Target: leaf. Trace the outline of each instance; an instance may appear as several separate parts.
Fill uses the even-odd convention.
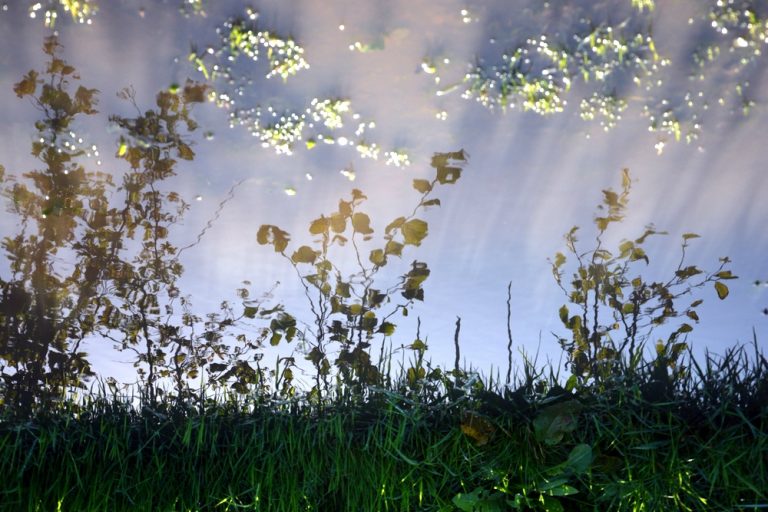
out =
[[[572,432],[577,426],[577,415],[582,408],[581,403],[572,400],[565,402],[557,403],[542,410],[534,421],[534,427],[536,439],[550,445],[556,444],[561,441],[565,433]]]
[[[393,229],[395,229],[399,228],[405,223],[406,219],[405,217],[399,217],[393,221],[388,225],[387,225],[385,229],[385,233],[389,234]]]
[[[464,415],[460,424],[460,428],[463,433],[474,440],[477,446],[481,446],[487,444],[492,436],[496,431],[496,427],[486,419],[474,413],[467,411]]]
[[[253,319],[256,315],[258,312],[258,308],[256,307],[250,306],[246,306],[244,309],[243,315],[247,318]]]
[[[382,322],[382,323],[379,328],[378,332],[383,334],[386,336],[391,336],[394,334],[396,326],[393,324],[389,322]]]
[[[282,338],[282,334],[279,332],[273,332],[273,333],[270,339],[270,345],[273,346],[277,346]]]
[[[25,76],[22,80],[14,85],[13,89],[16,94],[20,98],[26,95],[30,95],[35,93],[36,88],[38,75],[36,71],[31,70]]]
[[[378,266],[382,266],[386,264],[386,256],[384,252],[380,249],[375,249],[370,252],[369,259],[373,264]]]
[[[345,218],[342,214],[336,213],[330,216],[330,226],[332,230],[336,233],[341,233],[345,231],[346,227],[346,222]]]
[[[700,236],[700,235],[693,233],[686,233],[682,235],[683,240],[687,240],[697,238],[701,237]]]
[[[714,283],[715,288],[719,298],[721,300],[725,299],[728,295],[729,291],[728,287],[724,284],[718,281]]]
[[[308,246],[304,245],[296,250],[291,257],[291,260],[295,263],[306,263],[310,264],[314,263],[318,255],[318,253],[314,250]]]
[[[452,498],[452,503],[463,512],[473,512],[477,510],[477,505],[481,502],[480,494],[483,488],[479,487],[470,493],[459,493]]]
[[[681,334],[690,332],[694,329],[693,328],[690,324],[684,323],[678,328],[677,332]]]
[[[290,239],[290,235],[276,226],[272,225],[262,225],[257,232],[257,242],[261,245],[273,245],[276,252],[281,253],[285,250]]]
[[[413,219],[403,224],[402,229],[405,244],[419,246],[422,240],[427,236],[428,226],[426,222],[419,219]]]
[[[422,194],[426,194],[432,190],[432,186],[428,180],[420,179],[413,179],[413,188]]]
[[[220,363],[213,363],[208,366],[209,370],[209,371],[214,373],[226,370],[228,366],[226,364]]]
[[[402,254],[403,244],[391,240],[386,243],[384,251],[386,255],[392,255],[400,257]]]
[[[423,207],[436,206],[440,206],[441,204],[440,200],[436,198],[423,202],[422,205]]]
[[[461,175],[462,169],[458,167],[447,166],[443,167],[438,167],[437,172],[436,178],[440,184],[452,184],[458,181]]]
[[[582,443],[575,446],[571,451],[566,462],[567,466],[572,469],[575,474],[578,475],[585,473],[591,464],[593,459],[593,453],[590,445]]]
[[[183,143],[179,143],[177,150],[178,152],[178,156],[183,159],[189,161],[194,159],[195,154],[193,150],[191,149],[189,145]]]
[[[730,270],[725,270],[727,271],[721,271],[716,273],[715,276],[716,277],[720,279],[737,279],[737,276],[734,276]]]
[[[363,234],[369,234],[373,233],[373,229],[370,228],[370,220],[369,216],[364,213],[360,212],[355,212],[352,216],[351,220],[354,231]]]
[[[328,232],[329,226],[329,219],[323,216],[312,221],[310,225],[309,230],[310,234],[317,235],[323,234]]]
[[[205,94],[208,88],[208,86],[204,84],[201,84],[188,80],[185,85],[183,92],[183,98],[186,103],[201,103],[205,101]]]

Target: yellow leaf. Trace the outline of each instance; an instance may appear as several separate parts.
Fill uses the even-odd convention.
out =
[[[723,300],[724,299],[728,296],[729,292],[729,291],[728,287],[724,284],[720,282],[715,282],[715,288],[717,292],[719,299]]]

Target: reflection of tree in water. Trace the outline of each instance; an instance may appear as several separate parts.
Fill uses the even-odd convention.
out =
[[[508,35],[501,42],[492,37],[493,48],[502,47],[504,52],[481,50],[482,54],[457,83],[447,85],[441,74],[450,72],[427,58],[422,68],[434,76],[439,97],[459,89],[463,98],[477,101],[486,108],[503,110],[514,108],[546,115],[563,112],[569,96],[580,95],[579,114],[586,121],[596,120],[605,131],[614,127],[632,102],[639,102],[652,132],[690,143],[698,139],[706,112],[712,104],[735,106],[732,111],[746,115],[754,103],[748,96],[749,76],[760,71],[760,61],[768,43],[768,18],[755,1],[712,1],[698,19],[690,19],[687,23],[701,25],[700,40],[691,60],[682,64],[687,67],[691,85],[683,90],[671,80],[672,64],[678,71],[682,66],[665,57],[652,35],[653,15],[664,16],[663,9],[655,9],[654,2],[632,1],[632,6],[622,2],[590,2],[581,7],[577,3],[547,2],[534,8],[525,8],[515,17],[489,15],[488,30]],[[663,138],[657,149],[663,148]]]
[[[188,58],[197,72],[201,73],[211,88],[209,97],[218,106],[230,112],[230,126],[243,126],[267,148],[272,148],[278,154],[291,154],[299,147],[312,150],[319,144],[337,145],[353,148],[361,158],[384,159],[386,164],[400,167],[410,165],[409,157],[404,151],[395,149],[383,150],[377,143],[369,141],[367,133],[375,127],[375,123],[363,120],[352,108],[350,100],[341,98],[314,98],[302,109],[289,108],[282,109],[272,105],[262,106],[257,99],[247,97],[253,89],[253,71],[249,66],[260,60],[268,60],[266,79],[279,76],[285,81],[310,67],[304,56],[304,49],[291,38],[261,28],[258,24],[258,12],[247,8],[245,18],[231,18],[217,29],[221,41],[202,49],[194,47]]]
[[[87,152],[69,143],[67,136],[81,115],[96,115],[96,90],[74,85],[79,79],[74,68],[58,56],[58,41],[51,36],[43,47],[50,59],[44,72],[29,71],[13,89],[19,97],[27,97],[43,116],[34,124],[37,131],[31,152],[45,167],[17,177],[0,170],[8,211],[18,219],[19,233],[3,239],[3,248],[8,256],[10,276],[0,278],[0,374],[2,378],[2,404],[19,411],[45,410],[63,402],[70,390],[84,387],[85,379],[94,376],[82,345],[99,337],[115,341],[119,349],[132,351],[147,400],[156,400],[162,379],[171,379],[175,399],[191,398],[187,380],[197,377],[202,367],[215,360],[244,357],[261,343],[239,334],[237,348],[224,344],[224,333],[245,317],[225,301],[219,313],[207,314],[205,320],[192,313],[189,299],[182,296],[176,284],[183,270],[179,260],[180,250],[170,242],[170,229],[181,221],[188,206],[178,194],[167,189],[179,161],[195,158],[187,136],[198,128],[190,113],[194,105],[205,100],[206,86],[188,82],[177,94],[166,91],[157,94],[155,107],[132,118],[113,116],[109,120],[122,130],[116,155],[130,165],[116,189],[109,174],[88,171],[78,162]],[[247,288],[237,291],[241,301],[249,300]],[[122,98],[134,102],[131,90],[122,91]],[[113,205],[109,198],[123,196],[123,204]],[[261,301],[249,301],[251,309]],[[259,311],[259,318],[271,316]]]
[[[31,153],[44,165],[43,169],[25,173],[21,182],[10,176],[3,176],[3,195],[9,202],[8,210],[18,218],[19,234],[4,238],[2,244],[10,263],[9,279],[0,278],[2,290],[0,324],[2,335],[1,351],[4,403],[28,411],[35,395],[43,405],[60,401],[69,386],[81,386],[82,378],[94,375],[79,345],[93,330],[95,311],[93,300],[97,293],[95,278],[99,271],[99,256],[105,241],[96,232],[104,214],[105,192],[111,181],[107,175],[88,172],[75,160],[84,152],[61,142],[64,135],[78,116],[95,114],[95,90],[79,86],[73,96],[68,92],[70,82],[76,80],[75,69],[56,57],[57,45],[55,39],[48,39],[43,50],[51,58],[43,75],[31,70],[13,89],[20,98],[28,96],[43,116],[35,125],[37,134]],[[69,270],[55,264],[60,254],[74,258],[75,264]],[[75,236],[81,232],[88,234],[79,240]],[[45,392],[38,390],[45,384]]]
[[[44,72],[30,71],[13,87],[18,96],[27,98],[42,114],[31,152],[45,168],[16,176],[0,168],[0,177],[9,212],[18,219],[19,233],[3,239],[3,247],[9,259],[10,276],[0,276],[0,404],[23,415],[62,407],[77,408],[70,395],[94,376],[83,345],[111,340],[117,349],[132,353],[143,403],[156,404],[161,400],[204,407],[211,391],[227,387],[254,400],[293,396],[293,356],[281,357],[273,370],[260,366],[265,339],[275,346],[282,340],[302,339],[302,350],[317,370],[314,398],[328,392],[331,360],[348,390],[363,392],[358,386],[381,383],[384,375],[368,353],[373,335],[392,336],[395,325],[389,318],[396,312],[407,313],[414,300],[423,300],[422,283],[430,273],[425,263],[416,261],[387,289],[374,288],[374,276],[408,245],[418,246],[427,235],[427,222],[417,217],[418,211],[441,203],[430,196],[435,185],[457,182],[464,152],[435,155],[432,162],[437,174],[432,181],[416,179],[412,187],[422,195],[409,215],[398,217],[386,227],[381,247],[371,249],[365,258],[361,252],[373,233],[370,218],[358,208],[366,196],[356,189],[350,201],[340,201],[338,211],[314,220],[309,228],[317,247],[302,246],[290,257],[285,254],[289,235],[275,226],[263,226],[256,237],[261,244],[271,244],[292,263],[300,276],[315,316],[312,335],[300,330],[296,320],[279,305],[267,307],[264,299],[253,298],[246,286],[237,290],[238,305],[223,301],[219,312],[199,316],[177,282],[183,274],[180,253],[201,241],[205,228],[194,242],[180,249],[171,241],[172,228],[181,223],[189,205],[171,188],[179,163],[195,158],[191,136],[199,127],[191,115],[195,105],[205,101],[208,86],[189,81],[182,87],[157,93],[154,108],[141,111],[130,88],[118,94],[135,108],[136,116],[109,116],[109,121],[119,130],[115,156],[129,167],[122,175],[87,171],[81,162],[87,151],[69,143],[69,136],[81,115],[96,115],[96,90],[80,86],[76,69],[60,58],[57,38],[49,37],[43,47],[49,61]],[[345,279],[328,250],[348,242],[355,248],[359,268]],[[421,363],[426,345],[418,340],[411,348],[419,354],[411,385],[425,375]],[[405,299],[384,316],[376,316],[396,291]],[[330,360],[329,341],[339,345],[337,357]],[[105,380],[115,393],[117,382],[110,377]],[[193,389],[190,383],[199,377],[201,385]]]

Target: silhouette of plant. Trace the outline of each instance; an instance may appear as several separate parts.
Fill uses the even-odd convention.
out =
[[[286,313],[271,322],[271,345],[277,345],[283,337],[289,342],[298,335],[310,347],[305,354],[316,370],[315,383],[310,392],[310,398],[317,401],[324,392],[327,396],[331,364],[328,344],[335,341],[340,347],[334,363],[338,370],[339,388],[345,387],[354,395],[361,394],[366,385],[381,384],[383,376],[379,367],[372,362],[369,349],[374,335],[392,336],[396,326],[390,319],[398,310],[406,316],[413,303],[424,299],[423,283],[429,275],[428,264],[414,260],[409,270],[400,276],[395,284],[386,289],[378,285],[377,275],[394,257],[401,258],[406,246],[419,246],[428,234],[428,223],[416,216],[420,210],[441,204],[439,199],[430,197],[436,185],[455,183],[460,177],[462,169],[457,165],[467,161],[464,151],[434,154],[431,164],[437,173],[432,180],[414,179],[413,188],[422,195],[410,215],[397,217],[385,227],[380,245],[364,252],[363,243],[372,241],[374,232],[369,216],[359,209],[367,197],[359,190],[353,189],[350,200],[340,200],[338,210],[315,219],[310,223],[309,233],[316,237],[312,246],[303,245],[288,254],[290,235],[275,225],[262,225],[257,232],[257,243],[271,246],[293,266],[304,288],[314,319],[314,332],[299,332],[294,317]],[[342,247],[348,245],[352,247],[357,269],[346,278],[331,257],[331,249],[335,246]],[[406,302],[392,305],[388,313],[382,311],[397,292]],[[426,347],[421,340],[416,340],[409,348],[422,354]]]
[[[689,321],[699,322],[697,308],[704,299],[696,299],[681,308],[680,303],[696,289],[712,282],[719,298],[724,300],[730,291],[723,281],[736,278],[725,266],[731,261],[726,257],[720,258],[720,266],[713,272],[706,272],[695,266],[684,264],[689,241],[699,236],[692,233],[682,234],[680,263],[672,275],[665,281],[648,282],[633,271],[641,262],[650,263],[643,246],[648,237],[667,233],[658,231],[651,225],[636,239],[622,241],[614,253],[604,247],[603,238],[609,226],[624,219],[631,183],[629,172],[625,169],[622,174],[622,189],[619,194],[610,189],[603,191],[602,214],[594,218],[597,231],[594,249],[582,252],[577,247],[576,226],[565,235],[567,249],[577,264],[568,284],[564,277],[565,254],[558,252],[551,264],[554,278],[576,311],[572,313],[566,304],[560,308],[559,315],[563,324],[570,332],[570,339],[560,338],[559,342],[568,355],[568,363],[573,374],[568,383],[568,390],[594,383],[599,389],[622,370],[624,374],[635,372],[642,358],[642,350],[653,329],[673,319],[686,317],[664,341],[657,341],[653,377],[668,388],[671,384],[687,374],[687,368],[678,362],[686,346],[685,335],[694,329]],[[627,348],[628,361],[621,358]]]

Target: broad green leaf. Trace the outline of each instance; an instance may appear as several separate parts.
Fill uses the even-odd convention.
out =
[[[440,206],[441,204],[440,200],[436,198],[422,202],[422,206],[426,207],[433,206]]]
[[[682,237],[685,241],[686,240],[697,238],[701,237],[700,236],[700,235],[693,233],[686,233],[682,235]]]
[[[257,307],[249,306],[244,307],[244,311],[243,315],[247,318],[254,319],[257,313],[258,313],[258,309]]]
[[[478,509],[476,507],[481,500],[480,495],[483,489],[479,487],[470,493],[460,493],[453,497],[452,503],[463,512],[473,512]]]
[[[678,328],[677,332],[681,333],[686,333],[690,332],[694,329],[693,328],[690,324],[684,323]]]
[[[270,345],[273,346],[277,346],[282,338],[282,334],[279,332],[273,332],[273,333],[270,339]]]
[[[581,443],[575,446],[571,451],[566,462],[567,466],[571,468],[576,475],[580,475],[586,472],[591,464],[593,459],[593,453],[590,445]]]
[[[727,271],[721,271],[716,273],[715,276],[720,279],[737,279],[737,276],[734,276],[730,270],[725,270]]]
[[[419,246],[421,242],[427,235],[428,225],[425,221],[418,219],[413,219],[403,224],[402,229],[405,244]]]
[[[715,288],[718,296],[721,300],[725,299],[728,295],[729,291],[728,287],[724,284],[718,281],[714,283]]]

